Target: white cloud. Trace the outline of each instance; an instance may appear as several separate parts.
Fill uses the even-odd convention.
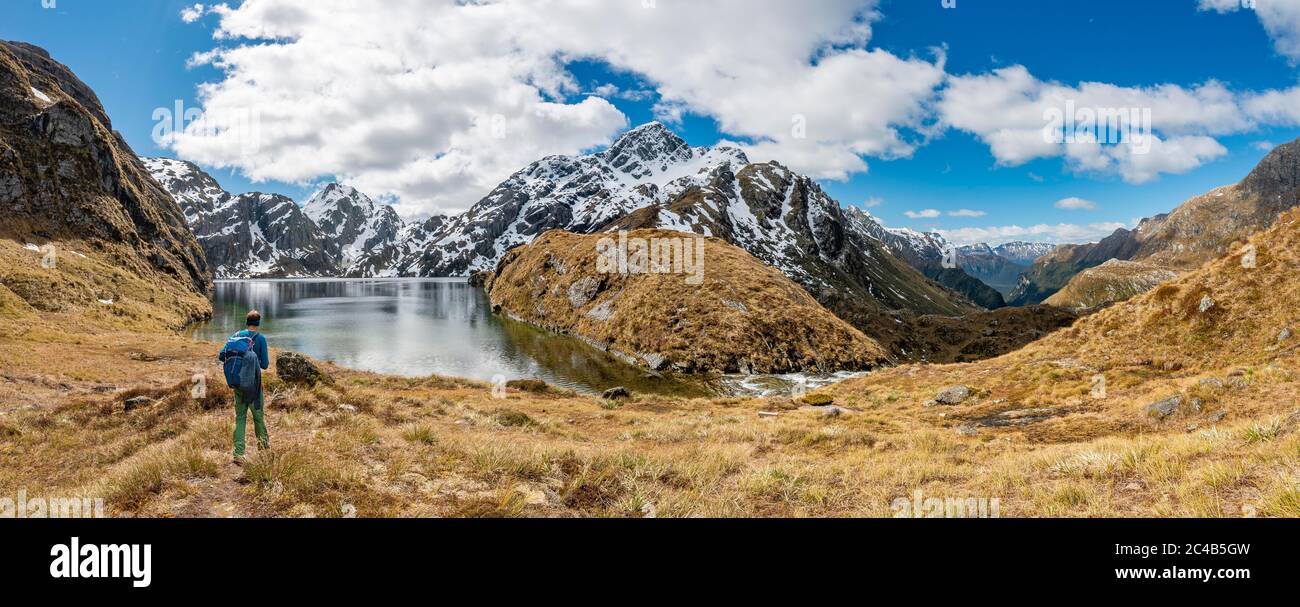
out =
[[[184,23],[193,23],[202,17],[205,13],[205,6],[202,4],[194,4],[194,5],[186,7],[181,11],[181,18]]]
[[[1257,141],[1252,144],[1253,148],[1259,151],[1267,152],[1271,152],[1276,146],[1272,142],[1266,141]]]
[[[1095,223],[1086,225],[1070,224],[1042,224],[1030,226],[1013,225],[965,228],[950,230],[937,230],[943,237],[959,246],[982,243],[997,245],[1018,240],[1026,240],[1058,244],[1096,242],[1112,234],[1117,230],[1128,227],[1123,223]]]
[[[1293,0],[1255,0],[1253,7],[1247,8],[1241,0],[1199,0],[1199,8],[1203,11],[1211,10],[1221,13],[1234,12],[1240,10],[1253,10],[1273,41],[1277,51],[1288,58],[1294,63],[1300,60],[1300,3]]]
[[[885,199],[878,197],[871,197],[864,201],[860,206],[863,208],[872,208],[877,207],[885,203]]]
[[[951,211],[946,214],[951,217],[956,217],[975,218],[987,216],[987,213],[983,211],[964,209],[958,209],[960,210]]]
[[[209,114],[255,113],[261,117],[255,153],[237,128],[209,134],[195,130],[179,135],[171,145],[178,155],[217,168],[235,167],[255,180],[306,182],[334,175],[374,194],[400,197],[404,214],[465,209],[507,176],[543,155],[575,152],[610,142],[628,121],[607,99],[623,92],[595,84],[590,98],[573,98],[581,89],[565,65],[575,59],[598,61],[634,75],[657,93],[656,116],[677,123],[687,112],[714,117],[723,132],[743,141],[754,161],[777,160],[818,178],[842,179],[867,169],[865,157],[896,158],[911,154],[932,116],[928,106],[945,76],[941,54],[931,61],[867,49],[878,0],[827,0],[810,4],[776,0],[658,1],[650,8],[639,2],[394,0],[377,7],[348,0],[247,0],[237,6],[219,5],[209,10],[220,17],[214,36],[223,46],[193,57],[194,64],[211,64],[224,71],[224,80],[201,86],[199,96]]]
[[[926,209],[921,211],[907,211],[903,214],[910,219],[931,219],[940,217],[942,214],[939,210],[931,209]]]
[[[777,0],[659,0],[651,7],[636,1],[543,0],[391,0],[379,6],[347,0],[247,0],[237,5],[192,5],[182,13],[186,21],[217,14],[216,48],[195,55],[190,63],[222,69],[222,80],[201,85],[198,95],[209,116],[256,115],[256,128],[190,129],[169,143],[177,155],[211,167],[236,169],[252,179],[309,183],[333,176],[379,196],[395,197],[404,216],[464,210],[510,174],[545,155],[575,153],[609,143],[629,123],[609,99],[651,100],[656,117],[679,125],[688,114],[709,116],[756,161],[776,160],[819,179],[844,179],[867,170],[870,158],[903,158],[948,127],[973,133],[988,145],[1000,165],[1018,165],[1038,158],[1057,157],[1078,173],[1117,174],[1133,184],[1192,169],[1227,154],[1217,137],[1248,131],[1262,124],[1300,124],[1300,88],[1238,95],[1215,81],[1196,86],[1119,87],[1102,83],[1062,84],[1040,81],[1019,65],[984,74],[948,77],[942,48],[927,57],[901,56],[868,47],[881,0],[824,0],[810,4]],[[1135,154],[1129,146],[1051,143],[1043,138],[1044,111],[1068,100],[1089,107],[1151,107],[1156,132],[1149,154]],[[631,91],[600,82],[579,83],[566,66],[576,60],[604,63],[645,87]]]
[[[1213,138],[1253,130],[1270,113],[1300,120],[1300,111],[1290,104],[1292,91],[1274,92],[1274,97],[1258,99],[1256,111],[1247,111],[1246,105],[1252,96],[1235,94],[1219,82],[1211,81],[1189,89],[1172,84],[1147,87],[1120,87],[1108,84],[1087,82],[1072,86],[1038,80],[1024,66],[1010,66],[991,73],[951,77],[938,105],[945,125],[974,134],[987,144],[1000,165],[1017,166],[1038,158],[1061,157],[1075,173],[1118,173],[1126,182],[1138,184],[1154,180],[1161,174],[1186,172],[1227,154],[1227,150]],[[1079,119],[1079,112],[1123,111],[1125,122],[1146,139],[1131,138],[1126,141],[1099,141],[1088,135],[1065,143],[1049,117],[1053,111],[1061,113],[1072,123]]]
[[[1053,204],[1055,208],[1065,210],[1081,210],[1090,211],[1098,209],[1096,203],[1077,197],[1072,197],[1060,200]]]

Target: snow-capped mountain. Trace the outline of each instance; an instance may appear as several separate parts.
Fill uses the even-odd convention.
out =
[[[220,187],[215,180],[192,163],[164,158],[145,158],[141,160],[154,177],[180,205],[187,221],[204,251],[214,275],[217,279],[267,277],[319,277],[344,275],[342,247],[330,234],[324,233],[317,225],[293,200],[280,195],[256,193],[233,195]],[[355,235],[349,243],[354,243],[360,237]]]
[[[192,164],[155,159],[148,162],[157,179],[181,202],[220,277],[277,276],[426,277],[466,276],[494,268],[507,251],[554,229],[583,233],[654,227],[724,238],[784,272],[842,317],[872,333],[904,331],[899,314],[936,314],[954,316],[1002,305],[1001,296],[958,269],[939,268],[946,242],[936,235],[886,229],[865,211],[842,207],[813,180],[776,163],[752,164],[741,150],[730,147],[692,147],[660,123],[650,123],[627,132],[605,151],[584,156],[553,156],[539,160],[509,178],[464,213],[403,226],[390,207],[378,204],[352,188],[332,184],[299,208],[286,198],[256,195],[230,196]]]
[[[553,228],[587,234],[650,204],[667,201],[690,187],[702,184],[717,167],[729,164],[743,166],[749,163],[742,151],[731,147],[693,148],[661,124],[652,123],[628,132],[606,151],[588,156],[552,156],[538,161],[506,180],[464,214],[453,217],[435,217],[407,232],[401,253],[377,273],[383,275],[460,276],[494,268],[505,252]]]
[[[837,293],[845,299],[871,302],[872,311],[905,310],[921,313],[958,314],[978,308],[968,300],[929,281],[889,252],[882,240],[884,230],[867,215],[842,208],[811,179],[795,174],[779,164],[752,164],[741,150],[730,147],[692,147],[660,123],[650,123],[627,132],[604,152],[582,156],[554,156],[542,159],[515,174],[460,216],[433,218],[409,229],[386,265],[371,261],[380,276],[463,276],[494,268],[506,252],[552,229],[581,233],[654,227],[703,234],[726,239],[779,269],[814,293]]]
[[[885,244],[891,252],[908,263],[928,278],[962,295],[983,307],[993,309],[1005,307],[1005,301],[1001,293],[970,274],[958,265],[954,266],[949,258],[952,245],[939,233],[921,232],[906,228],[887,228],[872,219],[867,225],[871,235]]]
[[[338,247],[341,274],[347,276],[365,277],[375,275],[377,268],[360,262],[364,259],[370,262],[384,257],[397,243],[406,226],[391,206],[376,203],[366,195],[351,187],[332,183],[313,196],[302,208],[305,215],[315,223],[323,237]]]
[[[1047,243],[1037,243],[1017,241],[1008,243],[991,248],[993,254],[1018,264],[1025,265],[1032,265],[1037,259],[1054,251],[1058,245]]]

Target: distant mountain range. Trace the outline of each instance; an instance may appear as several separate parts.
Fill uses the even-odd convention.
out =
[[[359,277],[378,275],[372,264],[395,245],[405,224],[390,206],[378,204],[355,189],[337,184],[327,186],[301,207],[287,197],[272,194],[250,193],[235,195],[225,191],[215,180],[192,163],[162,158],[145,158],[144,164],[156,179],[179,203],[190,226],[203,248],[217,279],[354,276]]]
[[[1035,260],[1054,251],[1058,245],[1042,243],[1012,242],[995,247],[985,244],[970,245],[962,247],[958,250],[958,264],[965,272],[997,290],[1004,296],[1009,296],[1014,290],[1022,273],[1028,270]]]
[[[160,158],[145,159],[146,166],[181,205],[218,278],[293,277],[460,277],[494,268],[507,251],[554,229],[578,233],[657,228],[714,236],[742,248],[787,275],[826,305],[866,330],[902,323],[897,314],[958,316],[1005,305],[1000,294],[959,269],[941,267],[946,243],[935,235],[886,228],[864,211],[840,206],[813,180],[776,163],[754,164],[736,147],[693,147],[658,122],[629,130],[606,150],[592,155],[546,157],[519,171],[462,214],[405,225],[392,209],[347,186],[332,183],[300,207],[286,197],[257,193],[232,195],[192,163]]]
[[[1188,200],[1170,213],[1144,219],[1135,230],[1121,229],[1098,243],[1083,245],[1067,245],[1040,259],[1024,275],[1010,297],[1011,305],[1027,305],[1046,301],[1053,304],[1078,309],[1121,301],[1160,283],[1160,277],[1196,269],[1207,262],[1233,252],[1234,245],[1271,226],[1280,214],[1300,204],[1300,144],[1300,140],[1276,148],[1240,183],[1219,188]],[[1141,266],[1126,264],[1102,265],[1111,260],[1141,262]],[[1076,280],[1087,282],[1068,289],[1069,293],[1054,298]],[[1099,298],[1100,293],[1111,293],[1111,297]],[[1074,298],[1070,293],[1090,295]]]

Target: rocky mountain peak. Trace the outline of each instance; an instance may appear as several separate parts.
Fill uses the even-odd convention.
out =
[[[142,158],[141,160],[148,171],[173,197],[180,204],[189,225],[194,225],[199,219],[199,215],[213,212],[215,207],[229,200],[231,196],[212,177],[190,162],[166,158]]]
[[[1289,195],[1294,198],[1296,189],[1300,189],[1300,139],[1277,147],[1268,154],[1240,184],[1243,190],[1263,196],[1276,196]]]
[[[612,168],[636,179],[648,179],[671,172],[675,168],[715,152],[736,162],[735,171],[747,164],[748,160],[740,150],[733,148],[694,148],[660,122],[651,122],[626,132],[598,157]]]
[[[345,221],[347,217],[368,218],[377,212],[376,203],[369,197],[352,187],[336,183],[330,183],[305,203],[302,208],[309,217],[327,231],[337,228],[340,222]]]
[[[1049,243],[1040,243],[1020,241],[1012,241],[992,249],[993,253],[1015,263],[1029,265],[1039,258],[1050,253],[1056,249],[1057,245]]]

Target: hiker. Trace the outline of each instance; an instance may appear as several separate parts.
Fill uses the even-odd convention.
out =
[[[248,411],[251,407],[259,449],[269,449],[269,438],[265,422],[261,378],[261,372],[269,367],[268,345],[265,338],[259,331],[262,318],[260,313],[255,310],[246,314],[246,328],[231,337],[219,355],[228,383],[233,390],[236,419],[234,434],[234,451],[232,463],[242,465],[244,461],[246,420]]]

